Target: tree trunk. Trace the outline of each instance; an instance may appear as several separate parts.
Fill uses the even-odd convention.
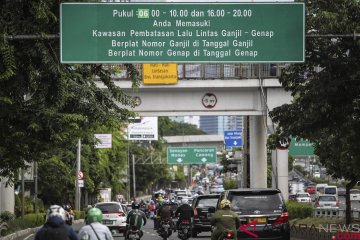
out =
[[[350,193],[350,189],[352,189],[355,185],[357,182],[357,180],[356,179],[352,179],[347,185],[346,183],[346,225],[351,224],[351,219],[352,221],[351,214],[351,208]]]

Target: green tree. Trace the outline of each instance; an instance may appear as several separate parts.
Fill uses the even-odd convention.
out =
[[[349,197],[349,191],[360,177],[360,150],[356,143],[360,137],[360,39],[352,36],[354,32],[360,32],[360,2],[356,0],[341,0],[337,1],[307,1],[306,6],[306,29],[307,33],[319,36],[309,38],[306,42],[306,63],[292,65],[284,70],[280,80],[287,91],[291,91],[293,98],[292,103],[283,105],[273,110],[270,114],[274,122],[278,124],[278,132],[280,137],[291,135],[308,139],[314,144],[315,154],[319,156],[321,162],[335,179],[344,177],[348,182],[346,186],[347,195],[346,200],[346,222],[350,223],[351,209]]]
[[[198,129],[196,125],[190,124],[183,122],[179,122],[173,121],[168,117],[159,117],[159,126],[161,126],[159,129],[161,137],[162,136],[172,136],[193,135],[200,135],[207,134],[199,128]]]
[[[120,121],[124,121],[134,114],[130,111],[119,107],[116,102],[134,107],[134,100],[122,92],[113,82],[111,77],[119,68],[100,65],[75,65],[61,64],[59,60],[60,45],[58,37],[49,37],[59,35],[59,2],[38,0],[10,1],[6,0],[0,2],[0,138],[0,157],[1,161],[0,176],[6,176],[13,179],[17,169],[24,166],[24,161],[43,161],[54,155],[60,154],[63,149],[72,149],[76,144],[76,139],[82,138],[85,143],[92,141],[94,130],[101,125],[113,125]],[[132,65],[125,64],[135,87],[139,84],[140,80],[137,72]],[[101,81],[108,89],[102,89],[97,87],[96,81]]]

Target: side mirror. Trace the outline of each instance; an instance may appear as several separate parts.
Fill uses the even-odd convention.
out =
[[[216,211],[215,207],[209,207],[208,210],[209,213],[215,213],[215,209]]]

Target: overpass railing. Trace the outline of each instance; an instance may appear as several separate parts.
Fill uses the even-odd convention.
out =
[[[240,79],[267,78],[279,78],[282,70],[286,65],[284,64],[178,64],[178,80],[195,79],[201,80],[218,79]],[[126,69],[124,65],[109,65],[110,68],[117,68],[120,70],[119,73],[113,76],[113,80],[128,80],[130,79],[125,69]],[[142,64],[134,64],[135,68],[141,73],[142,69]]]

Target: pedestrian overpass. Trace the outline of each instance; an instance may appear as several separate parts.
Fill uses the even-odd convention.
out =
[[[121,74],[114,76],[115,84],[121,88],[125,93],[135,98],[138,104],[133,110],[141,116],[191,116],[214,115],[240,115],[249,116],[249,144],[250,166],[250,187],[267,187],[267,151],[266,146],[267,134],[273,130],[273,124],[268,116],[268,112],[278,106],[291,101],[291,93],[285,92],[278,80],[283,65],[279,64],[178,64],[178,84],[146,85],[142,84],[135,92],[132,88],[132,84],[125,70]],[[141,64],[135,65],[141,74]],[[98,86],[105,88],[104,84],[98,81]],[[128,106],[121,106],[128,109]]]

